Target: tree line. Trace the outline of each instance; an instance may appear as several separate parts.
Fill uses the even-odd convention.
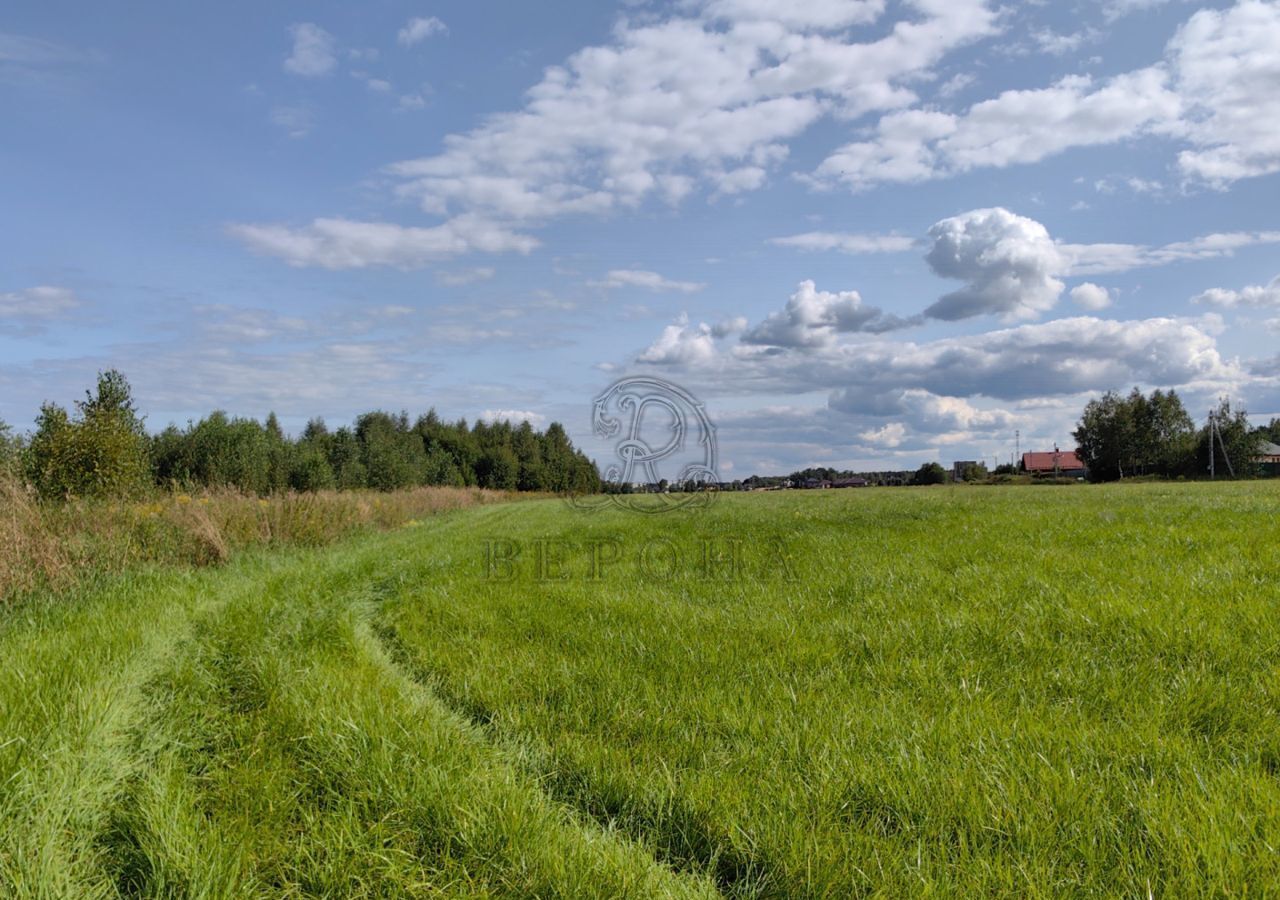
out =
[[[311,420],[298,438],[287,437],[273,412],[262,422],[216,411],[182,429],[173,424],[154,435],[147,432],[125,375],[113,370],[99,374],[97,386],[70,410],[53,403],[43,404],[33,432],[24,438],[0,421],[0,467],[20,476],[45,498],[131,496],[156,486],[186,489],[231,488],[254,494],[364,488],[385,491],[424,485],[472,486],[512,491],[598,492],[600,478],[592,460],[574,447],[562,425],[553,422],[542,432],[527,423],[444,421],[432,410],[412,421],[406,412],[371,411],[358,416],[353,424],[331,430],[321,418]]]
[[[871,484],[898,485],[920,485],[943,484],[950,480],[948,472],[939,462],[928,462],[914,470],[866,472],[829,467],[817,466],[794,471],[787,476],[751,476],[742,482],[745,488],[780,487],[786,485],[802,485],[809,481],[826,482],[835,482],[848,479],[861,478]],[[979,480],[986,477],[986,467],[978,463],[970,474],[966,469],[966,480]]]
[[[1212,461],[1214,470],[1224,475],[1232,471],[1238,476],[1254,476],[1260,473],[1256,458],[1264,441],[1280,442],[1280,419],[1272,419],[1269,425],[1254,429],[1244,408],[1234,408],[1226,398],[1211,413],[1217,428],[1211,430],[1208,424],[1198,428],[1176,391],[1154,390],[1148,397],[1135,387],[1127,396],[1112,391],[1088,403],[1073,434],[1078,444],[1078,455],[1088,467],[1090,480],[1105,481],[1151,475],[1169,478],[1207,476]]]

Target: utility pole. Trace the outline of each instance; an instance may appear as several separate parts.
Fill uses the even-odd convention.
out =
[[[1020,429],[1015,431],[1015,467],[1021,459],[1020,442]]]
[[[1209,468],[1211,480],[1216,480],[1215,465],[1216,452],[1214,446],[1215,422],[1215,413],[1211,410],[1208,417],[1209,439],[1209,447],[1210,453]]]
[[[1224,455],[1224,460],[1227,465],[1230,477],[1233,479],[1235,478],[1234,470],[1221,433],[1221,427],[1219,422],[1217,430],[1219,445]]]
[[[1214,439],[1216,435],[1218,447],[1222,450],[1230,476],[1234,479],[1234,470],[1221,433],[1221,429],[1216,412],[1211,410],[1209,414],[1209,438],[1210,460],[1209,467],[1212,481],[1216,478],[1215,462],[1216,454],[1214,447]]]

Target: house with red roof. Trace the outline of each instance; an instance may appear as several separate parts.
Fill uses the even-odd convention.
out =
[[[1075,451],[1061,451],[1055,447],[1053,451],[1024,453],[1022,457],[1022,470],[1034,476],[1057,476],[1074,478],[1085,477],[1088,469]]]

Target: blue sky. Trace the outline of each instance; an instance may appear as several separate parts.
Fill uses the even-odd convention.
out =
[[[1085,399],[1107,389],[1177,387],[1197,415],[1225,394],[1264,420],[1280,411],[1280,4],[1117,0],[1002,5],[982,0],[689,0],[673,3],[315,3],[134,4],[128,17],[95,3],[7,3],[0,28],[0,418],[26,428],[43,400],[70,401],[107,365],[127,372],[153,428],[218,409],[260,417],[273,410],[294,430],[316,414],[338,423],[369,407],[562,421],[588,448],[590,398],[623,373],[661,373],[700,394],[717,422],[727,477],[820,464],[862,469],[914,467],[929,459],[1008,459],[1017,430],[1024,448],[1065,444]]]

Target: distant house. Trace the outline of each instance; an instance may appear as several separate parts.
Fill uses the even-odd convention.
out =
[[[1253,461],[1258,464],[1263,474],[1269,477],[1280,477],[1280,445],[1266,440],[1260,444],[1258,454]]]
[[[1266,465],[1280,465],[1280,445],[1267,441],[1263,441],[1259,447],[1258,455],[1254,458],[1254,462]]]
[[[808,489],[824,489],[832,487],[830,481],[814,478],[808,478],[799,484],[799,486]]]
[[[1075,451],[1061,451],[1056,449],[1052,451],[1023,453],[1021,466],[1026,473],[1037,476],[1052,476],[1056,474],[1065,477],[1084,477],[1087,473],[1087,468]]]
[[[866,479],[859,477],[851,477],[847,478],[837,479],[830,484],[834,488],[846,488],[865,487],[870,484]]]
[[[965,471],[971,467],[976,467],[980,464],[974,460],[960,460],[954,462],[952,476],[954,481],[958,482],[963,480]]]

